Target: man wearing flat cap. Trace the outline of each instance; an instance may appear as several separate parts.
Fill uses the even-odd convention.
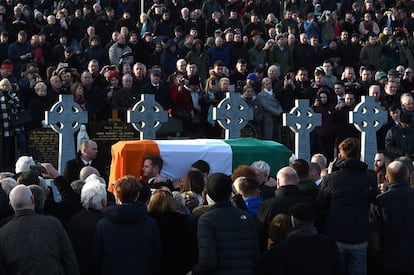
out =
[[[343,274],[343,267],[335,241],[324,235],[319,234],[313,224],[316,216],[315,205],[307,203],[298,203],[289,208],[292,227],[293,229],[280,244],[268,250],[262,259],[262,274]]]
[[[162,73],[160,68],[156,67],[151,70],[150,77],[150,82],[146,83],[141,86],[141,91],[139,91],[143,94],[154,94],[155,96],[155,101],[156,101],[162,106],[164,110],[167,110],[171,108],[171,99],[168,93],[166,84],[161,81],[161,79]]]
[[[198,222],[198,235],[197,233],[199,252],[199,257],[198,262],[193,268],[192,274],[254,274],[256,269],[259,253],[259,249],[254,220],[249,213],[233,206],[229,200],[232,190],[232,181],[230,177],[222,173],[214,173],[209,178],[207,182],[207,193],[209,197],[214,203],[210,211],[201,216]]]

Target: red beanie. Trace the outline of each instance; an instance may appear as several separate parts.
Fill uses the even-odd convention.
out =
[[[107,78],[109,82],[113,77],[116,77],[118,80],[119,82],[121,79],[120,74],[118,72],[114,71],[112,71],[108,76]]]

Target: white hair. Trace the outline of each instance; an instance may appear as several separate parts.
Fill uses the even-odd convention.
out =
[[[104,179],[98,175],[96,174],[91,174],[85,179],[84,180],[85,184],[86,183],[90,181],[97,181],[101,183],[102,184],[106,185],[106,183],[105,179]]]
[[[251,164],[251,167],[256,169],[260,171],[260,172],[265,174],[268,175],[270,174],[270,169],[271,171],[270,165],[266,162],[262,160],[258,160],[260,161],[256,161]]]
[[[17,161],[15,165],[15,172],[17,173],[21,173],[30,171],[30,166],[34,165],[36,164],[32,157],[30,156],[21,156]],[[0,83],[1,85],[1,80]]]
[[[84,208],[86,209],[90,209],[103,210],[104,206],[102,203],[103,199],[106,202],[107,195],[106,190],[106,186],[98,179],[97,178],[93,179],[88,177],[81,191],[81,202]],[[96,178],[96,175],[92,175],[89,177],[95,176]]]

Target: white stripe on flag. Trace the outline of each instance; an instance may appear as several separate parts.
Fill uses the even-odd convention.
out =
[[[232,153],[231,146],[221,140],[205,139],[190,139],[188,140],[154,140],[158,145],[164,164],[162,171],[162,175],[169,178],[183,178],[188,171],[191,170],[191,164],[198,160],[204,160],[210,164],[210,173],[221,172],[231,176],[232,170]]]

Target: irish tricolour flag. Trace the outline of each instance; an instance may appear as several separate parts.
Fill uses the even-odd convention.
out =
[[[171,178],[183,178],[187,172],[191,169],[191,164],[199,159],[207,161],[210,165],[211,169],[211,173],[218,172],[222,172],[230,175],[234,169],[243,164],[249,165],[253,162],[259,160],[263,160],[269,163],[271,167],[271,175],[275,175],[278,169],[289,164],[288,163],[291,151],[281,144],[271,141],[258,140],[253,138],[242,138],[229,140],[205,139],[171,140],[156,140],[122,141],[117,143],[112,146],[112,157],[111,170],[109,182],[109,188],[118,179],[123,176],[129,174],[140,178],[143,159],[146,154],[160,154],[165,163],[161,174],[166,177]]]

